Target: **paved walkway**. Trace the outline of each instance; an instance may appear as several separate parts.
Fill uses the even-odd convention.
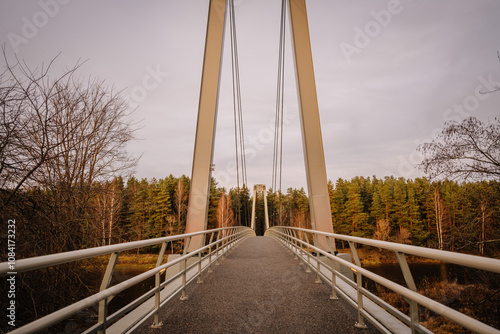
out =
[[[378,333],[372,326],[367,329],[358,329],[353,326],[357,320],[355,309],[342,299],[330,300],[331,287],[326,284],[315,284],[316,274],[306,272],[286,249],[269,237],[251,237],[235,247],[219,265],[213,267],[215,272],[203,275],[203,284],[193,283],[187,286],[188,301],[181,301],[176,297],[161,309],[160,316],[164,326],[160,329],[149,329],[152,320],[148,320],[135,333],[298,333]]]

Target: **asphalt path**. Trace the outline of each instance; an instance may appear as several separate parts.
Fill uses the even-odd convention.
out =
[[[190,283],[187,288],[188,300],[181,301],[177,296],[160,310],[160,318],[163,323],[162,329],[149,328],[153,319],[148,319],[143,326],[138,329],[135,333],[360,333],[379,333],[368,323],[368,329],[360,329],[353,327],[357,320],[356,310],[342,299],[330,300],[331,287],[327,283],[315,284],[316,273],[306,273],[305,269],[291,253],[270,237],[251,237],[236,246],[214,269],[214,273],[203,273],[203,284]]]

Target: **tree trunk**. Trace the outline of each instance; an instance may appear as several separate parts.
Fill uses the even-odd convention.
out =
[[[438,238],[438,248],[443,251],[443,205],[439,192],[437,188],[435,188],[434,191],[434,202],[435,210],[436,222],[436,226]]]

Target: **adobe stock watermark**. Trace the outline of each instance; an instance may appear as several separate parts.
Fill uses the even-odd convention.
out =
[[[7,37],[15,53],[18,53],[21,45],[27,44],[38,35],[39,31],[45,27],[50,21],[53,18],[59,14],[62,5],[68,4],[71,0],[41,0],[37,2],[41,10],[35,12],[31,17],[24,16],[21,18],[22,26],[21,24],[20,34],[13,32],[8,33]]]
[[[145,70],[147,74],[143,78],[141,84],[135,86],[130,89],[130,94],[123,96],[131,109],[134,109],[138,107],[140,103],[144,101],[147,97],[148,93],[158,88],[165,78],[169,77],[169,73],[161,70],[158,64],[153,69],[150,65],[146,66]]]
[[[16,268],[16,223],[15,219],[9,219],[7,223],[7,253],[8,269],[6,281],[8,286],[7,291],[8,304],[7,311],[7,319],[8,325],[12,327],[16,327],[16,287],[17,283],[16,276],[17,275]]]
[[[447,109],[443,112],[443,121],[446,122],[451,121],[459,123],[472,115],[470,114],[479,108],[481,101],[485,101],[489,98],[491,93],[500,83],[493,80],[491,73],[487,78],[480,76],[478,78],[479,84],[475,87],[474,92],[464,98],[460,103],[456,103],[451,107]],[[398,169],[398,173],[403,177],[410,178],[416,175],[415,167],[423,161],[424,157],[422,153],[416,150],[407,156],[399,155],[398,158],[399,162]],[[430,142],[442,132],[443,128],[435,128],[429,137],[421,141],[417,140],[413,142],[418,146],[426,142]]]
[[[257,135],[249,135],[245,140],[246,145],[245,152],[245,158],[247,163],[252,161],[257,157],[258,153],[263,151],[266,147],[268,145],[274,142],[274,135],[275,119],[274,117],[269,120],[268,126],[260,129]],[[212,174],[218,181],[226,184],[235,180],[237,173],[236,163],[234,160],[227,162],[225,168],[219,171],[215,170]],[[283,111],[283,124],[286,125],[290,124],[297,116],[288,112],[287,112],[286,107]]]
[[[358,26],[354,26],[354,36],[351,44],[344,41],[339,44],[339,46],[347,62],[350,63],[354,54],[359,54],[364,49],[368,47],[373,39],[379,36],[386,27],[391,23],[394,16],[399,14],[404,10],[400,0],[389,0],[387,4],[386,9],[382,9],[378,11],[372,10],[369,12],[373,19],[369,21],[364,25],[363,29]]]

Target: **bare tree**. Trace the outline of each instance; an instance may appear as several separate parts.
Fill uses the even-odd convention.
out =
[[[483,94],[487,94],[495,92],[500,91],[500,87],[499,85],[495,85],[489,90],[484,92],[480,92]],[[497,57],[499,61],[500,59],[500,51],[497,51]]]
[[[120,192],[119,185],[116,178],[110,182],[101,182],[93,185],[94,196],[93,197],[94,200],[92,204],[93,208],[95,224],[97,231],[96,235],[100,236],[101,240],[100,246],[101,245],[111,244],[114,230],[119,219],[119,214],[122,207],[122,192]],[[95,241],[100,240],[97,236]]]
[[[0,76],[0,118],[2,123],[0,133],[0,187],[11,189],[7,202],[24,186],[47,186],[62,182],[71,184],[89,184],[133,167],[137,161],[128,156],[124,147],[134,136],[133,126],[128,119],[128,107],[120,95],[100,81],[90,79],[86,82],[76,80],[74,74],[81,64],[77,64],[56,78],[50,76],[50,72],[54,59],[44,68],[33,70],[17,59],[15,64],[10,64],[4,51],[6,69]]]
[[[439,191],[437,188],[434,188],[434,204],[436,224],[436,228],[438,239],[438,249],[443,250],[444,248],[444,241],[443,243],[444,238],[443,237],[445,217],[445,207]]]
[[[38,68],[31,68],[25,63],[16,59],[10,63],[3,47],[5,66],[0,73],[0,220],[16,219],[16,233],[22,236],[16,244],[16,252],[25,257],[68,251],[93,245],[110,235],[95,234],[96,226],[90,225],[103,222],[97,220],[93,208],[100,189],[95,185],[110,180],[113,176],[130,171],[138,161],[127,154],[126,145],[134,136],[134,125],[129,122],[129,109],[120,95],[102,81],[77,79],[75,74],[82,64],[63,70],[62,74],[53,74],[54,60]],[[52,271],[40,271],[35,275],[23,277],[19,291],[23,300],[33,300],[33,305],[23,304],[18,314],[30,313],[37,317],[81,299],[89,289],[82,281],[81,276],[92,277],[99,271],[90,271],[88,265],[76,266],[59,266]],[[107,214],[108,225],[101,226],[109,230],[114,216]],[[61,291],[61,282],[72,288]],[[112,198],[106,205],[114,206]]]
[[[224,189],[219,200],[216,213],[217,217],[218,228],[229,227],[234,226],[235,220],[234,213],[232,209],[232,200],[230,195],[226,195]]]
[[[184,215],[185,214],[188,195],[185,188],[184,182],[182,181],[182,177],[180,177],[179,179],[178,177],[177,185],[175,193],[175,204],[177,215],[177,225],[178,231],[177,230],[178,233],[181,228],[182,224]]]
[[[31,69],[27,64],[16,59],[16,63],[10,63],[4,49],[5,70],[0,76],[0,201],[3,208],[17,206],[26,200],[13,202],[22,189],[22,196],[29,195],[29,199],[37,209],[41,219],[53,225],[51,242],[60,245],[54,251],[61,251],[83,246],[80,242],[91,232],[83,223],[90,221],[92,198],[95,194],[94,183],[107,181],[116,175],[130,171],[138,161],[127,154],[125,145],[134,138],[134,126],[129,119],[129,108],[120,95],[102,81],[93,79],[77,80],[74,73],[80,68],[81,62],[56,77],[51,72],[55,59],[46,66],[42,65],[40,69]]]
[[[500,118],[497,118],[489,124],[485,124],[473,116],[466,119],[461,123],[447,123],[439,137],[431,142],[422,144],[418,149],[424,154],[424,159],[420,165],[424,172],[429,174],[431,178],[456,178],[465,180],[487,178],[500,179]]]
[[[14,65],[10,64],[4,51],[4,58],[6,65],[6,69],[0,76],[1,131],[0,160],[0,185],[2,189],[10,188],[11,192],[7,198],[8,203],[20,188],[32,178],[33,174],[37,172],[39,168],[55,157],[55,151],[62,143],[61,138],[55,135],[58,130],[54,122],[57,111],[53,108],[52,99],[57,92],[57,86],[64,81],[70,81],[75,71],[79,68],[80,64],[68,70],[62,76],[52,81],[48,74],[53,62],[52,60],[46,68],[42,66],[41,70],[32,70],[18,60]]]
[[[376,230],[373,236],[373,238],[378,240],[387,241],[389,240],[390,230],[390,224],[388,219],[377,219],[376,224]]]

